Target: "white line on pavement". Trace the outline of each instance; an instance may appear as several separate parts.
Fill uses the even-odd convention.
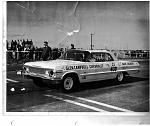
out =
[[[95,111],[102,112],[109,112],[107,111],[106,111],[102,109],[101,109],[88,105],[77,102],[67,99],[61,98],[63,97],[59,97],[52,95],[45,95],[47,94],[43,95],[49,97],[56,99],[67,102],[73,104],[87,108]]]
[[[11,70],[13,71],[7,71],[7,73],[18,72],[15,70]]]
[[[85,101],[96,104],[106,107],[110,108],[121,111],[126,112],[133,112],[133,111],[125,109],[118,107],[107,104],[95,101],[87,99],[80,97],[73,96],[65,94],[60,94],[62,95],[70,97],[81,100]]]
[[[18,83],[19,81],[14,80],[10,79],[7,78],[7,81]]]

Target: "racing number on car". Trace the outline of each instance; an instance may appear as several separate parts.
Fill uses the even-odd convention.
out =
[[[115,63],[112,63],[111,71],[116,71],[117,70],[117,66],[116,68]]]
[[[117,67],[111,67],[111,71],[116,71],[117,69]]]

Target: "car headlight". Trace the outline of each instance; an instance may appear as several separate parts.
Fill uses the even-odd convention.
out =
[[[25,70],[23,71],[28,73],[29,71],[29,67],[25,67],[24,65],[23,69]]]
[[[49,74],[52,75],[55,73],[52,71],[50,71]]]
[[[137,62],[136,65],[139,66],[141,65]]]
[[[49,71],[47,70],[46,69],[45,74],[49,76]]]
[[[26,72],[29,72],[29,67],[26,67]]]
[[[51,77],[51,75],[52,77],[54,73],[53,70],[47,70],[46,69],[45,74]]]

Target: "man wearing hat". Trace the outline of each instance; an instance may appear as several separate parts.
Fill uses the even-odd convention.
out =
[[[42,57],[43,61],[46,61],[50,59],[51,57],[51,49],[48,45],[48,42],[46,40],[44,43],[44,47],[42,53]]]

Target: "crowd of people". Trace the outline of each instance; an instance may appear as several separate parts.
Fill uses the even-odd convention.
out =
[[[16,51],[28,51],[32,49],[33,48],[34,48],[32,39],[30,40],[26,39],[28,40],[22,39],[18,40],[20,39],[16,40],[13,40],[10,42],[9,43],[7,39],[7,50]]]
[[[18,61],[19,60],[33,61],[37,60],[41,60],[45,61],[59,58],[64,51],[64,49],[62,48],[53,48],[53,49],[49,46],[47,41],[44,41],[43,45],[44,46],[39,48],[34,46],[32,39],[28,40],[29,39],[20,39],[16,40],[7,41],[7,61],[10,60]],[[149,56],[149,51],[144,52],[141,50],[137,50],[135,51],[131,51],[130,53],[125,51],[124,50],[123,55],[120,51],[119,53],[117,52],[118,55],[115,56],[119,57],[121,54],[121,57],[125,57],[132,58],[136,57],[137,58],[148,58]],[[74,44],[71,44],[71,48],[69,49],[75,49]],[[114,53],[115,55],[115,52]]]
[[[20,39],[22,40],[13,40],[10,42],[7,41],[7,52],[10,58],[16,60],[23,60],[21,59],[30,60],[44,60],[44,61],[52,59],[56,59],[61,56],[61,55],[63,52],[63,48],[53,48],[53,49],[49,46],[47,41],[44,41],[44,47],[40,47],[40,48],[34,46],[32,39],[30,40]]]

